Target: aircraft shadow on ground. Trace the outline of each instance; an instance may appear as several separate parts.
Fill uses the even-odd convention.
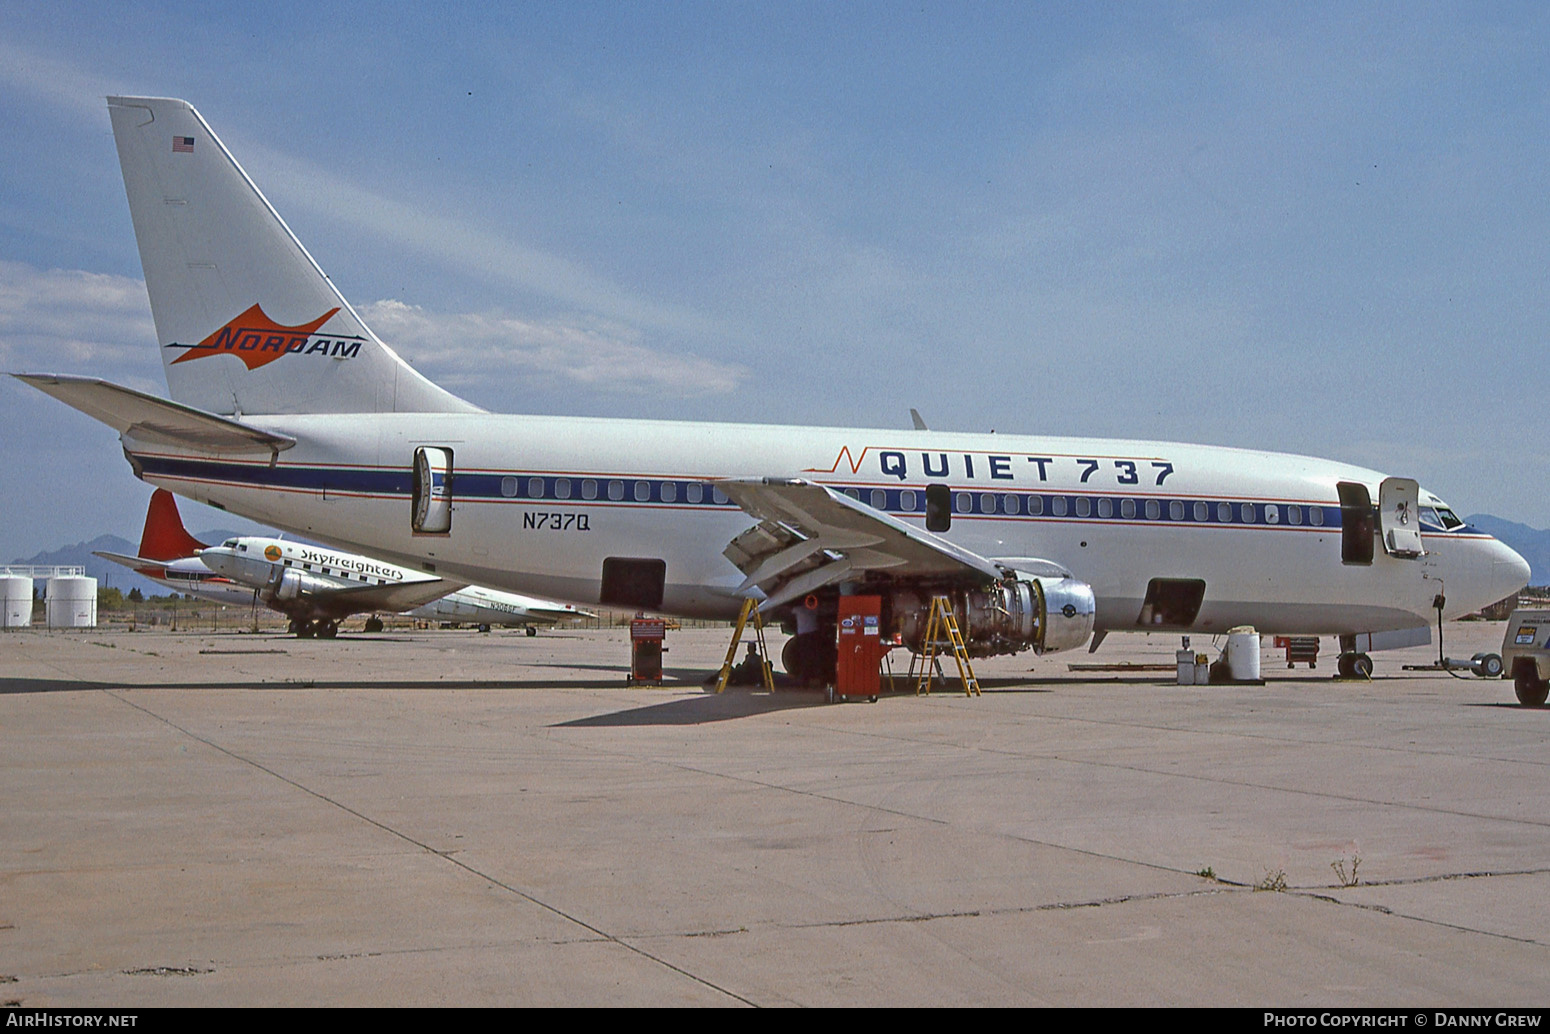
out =
[[[221,690],[278,691],[309,689],[334,690],[394,690],[405,691],[456,690],[621,689],[626,676],[617,667],[601,665],[554,665],[569,670],[592,670],[609,673],[608,681],[579,681],[556,678],[399,680],[390,678],[337,679],[292,679],[228,681],[109,682],[62,678],[0,677],[0,696],[44,693],[150,689],[198,691]],[[794,686],[782,676],[776,676],[777,693],[772,696],[761,687],[731,686],[719,697],[713,691],[715,672],[699,669],[666,670],[661,689],[702,689],[704,695],[683,700],[666,701],[620,711],[612,724],[692,724],[698,721],[716,721],[824,703],[823,691]],[[982,689],[1000,693],[1050,692],[1068,679],[980,679]],[[914,696],[913,686],[897,678],[892,693],[884,689],[883,697]],[[961,687],[937,685],[931,695],[962,695]],[[567,724],[609,724],[608,716],[600,716]],[[639,712],[647,716],[637,720],[623,717]],[[714,705],[717,699],[742,703]],[[1127,683],[1139,680],[1115,679]]]
[[[70,679],[22,678],[0,678],[0,696],[17,694],[114,690],[182,690],[199,692],[228,690],[279,691],[316,689],[327,690],[392,690],[397,691],[468,690],[579,689],[620,688],[612,683],[605,687],[592,683],[555,679],[519,679],[513,680],[447,679],[410,681],[389,679],[331,680],[298,679],[224,682],[220,681],[188,682],[99,682]]]
[[[823,706],[824,698],[821,692],[805,690],[783,690],[771,695],[768,691],[734,687],[720,694],[708,692],[700,696],[677,699],[556,723],[553,728],[570,728],[695,725],[734,720],[768,713]]]
[[[690,725],[733,720],[764,714],[827,705],[826,696],[822,690],[793,686],[780,675],[776,680],[776,691],[773,695],[761,687],[730,686],[721,695],[712,692],[714,674],[682,670],[672,673],[682,683],[694,683],[697,674],[711,676],[699,680],[707,692],[702,696],[664,701],[559,723],[553,727],[617,727],[663,725]],[[1031,685],[1024,679],[981,679],[981,689],[998,692],[1050,692],[1048,687]],[[896,678],[894,691],[880,694],[883,699],[914,696],[913,685]],[[939,686],[932,695],[963,695],[959,685],[944,689]]]

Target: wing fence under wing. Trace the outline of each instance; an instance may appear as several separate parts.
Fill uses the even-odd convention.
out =
[[[756,588],[765,594],[764,608],[771,609],[838,581],[868,572],[885,572],[901,578],[960,578],[969,583],[995,581],[1006,573],[992,561],[824,486],[800,479],[723,480],[717,484],[738,506],[761,522],[735,538],[723,553],[747,576],[737,592],[748,595]]]

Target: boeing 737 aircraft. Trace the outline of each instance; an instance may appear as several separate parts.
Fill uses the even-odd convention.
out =
[[[172,402],[87,377],[23,375],[25,381],[115,428],[136,475],[186,496],[304,535],[453,578],[559,599],[680,615],[733,618],[747,596],[794,634],[782,654],[787,671],[810,682],[832,678],[840,594],[881,595],[885,632],[919,648],[933,596],[950,597],[972,654],[1071,649],[1118,630],[1220,633],[1247,624],[1264,633],[1338,635],[1342,673],[1371,670],[1365,649],[1428,641],[1431,621],[1470,612],[1519,590],[1530,570],[1518,554],[1463,522],[1414,480],[1311,457],[1154,441],[492,415],[416,373],[366,327],[199,114],[182,100],[110,97],[110,114]]]
[[[569,604],[560,604],[473,586],[458,588],[442,579],[360,556],[320,549],[307,544],[260,536],[228,538],[220,547],[207,547],[186,531],[171,493],[159,488],[150,499],[138,557],[99,550],[96,555],[115,561],[173,589],[223,603],[252,604],[255,600],[290,618],[290,630],[301,637],[334,638],[342,619],[356,613],[397,612],[429,621],[472,623],[487,630],[491,625],[525,626],[531,636],[535,625],[591,615]],[[382,623],[373,617],[366,622],[368,631],[380,630]]]

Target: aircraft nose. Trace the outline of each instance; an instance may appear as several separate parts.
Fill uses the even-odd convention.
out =
[[[1531,574],[1530,564],[1515,551],[1501,542],[1493,540],[1492,576],[1491,583],[1495,599],[1503,599],[1516,593],[1528,584]]]

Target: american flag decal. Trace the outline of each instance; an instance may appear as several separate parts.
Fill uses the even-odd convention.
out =
[[[194,149],[194,137],[174,136],[172,139],[172,149],[174,153],[193,153]]]

